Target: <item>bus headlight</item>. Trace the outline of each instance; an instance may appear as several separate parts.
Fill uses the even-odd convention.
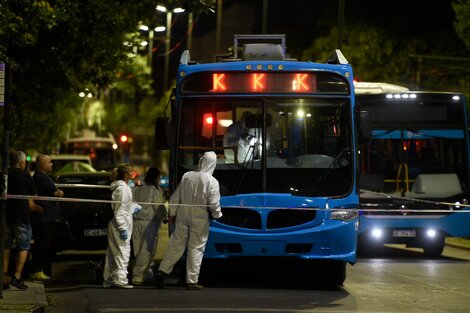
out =
[[[358,212],[354,210],[350,209],[352,210],[332,210],[330,219],[335,220],[350,221],[356,219],[358,216]]]

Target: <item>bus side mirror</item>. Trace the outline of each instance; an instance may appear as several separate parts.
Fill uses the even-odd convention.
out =
[[[372,139],[372,132],[370,115],[368,111],[363,111],[361,110],[357,113],[359,113],[359,120],[357,121],[358,125],[358,133],[359,139],[358,137],[359,144],[369,143]]]
[[[160,150],[165,150],[170,148],[171,121],[170,118],[166,117],[157,117],[155,127],[155,140],[154,138],[155,149]]]

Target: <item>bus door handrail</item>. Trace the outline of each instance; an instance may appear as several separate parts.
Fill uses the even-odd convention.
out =
[[[402,191],[400,187],[401,177],[401,171],[404,166],[405,169],[405,176],[406,192],[408,192],[410,191],[409,186],[410,181],[409,178],[409,172],[407,163],[401,163],[399,166],[397,173],[396,182],[396,192],[400,192]]]

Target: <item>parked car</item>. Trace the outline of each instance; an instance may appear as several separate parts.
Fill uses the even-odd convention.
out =
[[[56,184],[59,189],[63,190],[64,194],[64,198],[72,198],[72,201],[59,201],[61,215],[61,219],[55,230],[52,241],[55,251],[72,250],[105,250],[107,247],[107,223],[113,216],[113,212],[110,203],[103,200],[111,200],[112,192],[110,188],[111,180],[111,172],[99,171],[101,172],[71,172],[58,175],[56,179]],[[166,182],[163,178],[159,184],[165,189]]]
[[[88,155],[76,154],[59,154],[55,155],[49,155],[53,164],[51,176],[56,176],[60,174],[74,172],[95,172],[97,171],[93,168],[91,159]],[[34,157],[29,165],[30,172],[34,172],[36,168],[36,158]]]
[[[111,177],[111,172],[96,172],[82,173],[78,173],[67,173],[59,175],[56,180],[56,184],[64,193],[64,198],[72,198],[77,200],[71,201],[60,201],[61,220],[54,234],[52,241],[56,251],[69,250],[103,250],[107,248],[107,224],[113,215],[111,204],[100,200],[111,200],[112,193],[110,189]],[[86,199],[93,200],[87,202]]]

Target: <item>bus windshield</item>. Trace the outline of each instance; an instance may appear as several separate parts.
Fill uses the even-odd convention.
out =
[[[187,171],[196,169],[200,154],[211,149],[218,154],[218,162],[214,175],[219,180],[222,195],[263,192],[288,193],[295,195],[318,196],[343,196],[351,190],[353,181],[353,166],[351,150],[352,140],[350,101],[342,98],[242,98],[184,98],[181,102],[181,128],[178,135],[177,174],[179,178]]]
[[[398,195],[416,198],[439,199],[450,199],[464,192],[469,180],[467,137],[465,105],[462,98],[451,94],[443,93],[424,93],[409,94],[406,98],[387,98],[383,95],[363,95],[356,97],[360,107],[370,112],[373,131],[373,140],[363,149],[362,158],[362,188],[379,192],[394,193]]]
[[[116,141],[110,134],[108,137],[104,137],[88,136],[71,138],[64,143],[64,153],[87,155],[90,157],[93,167],[98,170],[111,170],[118,165],[118,153]]]

